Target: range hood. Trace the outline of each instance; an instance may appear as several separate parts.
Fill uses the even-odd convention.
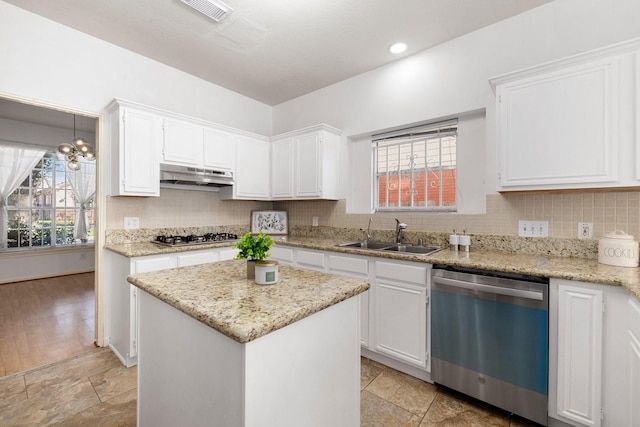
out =
[[[173,165],[160,164],[160,181],[161,187],[189,189],[193,190],[216,191],[220,187],[229,186],[234,184],[233,173],[229,171]]]

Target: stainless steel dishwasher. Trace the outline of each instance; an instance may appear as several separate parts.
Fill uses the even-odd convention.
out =
[[[548,279],[530,276],[499,273],[434,265],[432,272],[431,296],[432,344],[432,379],[438,383],[543,425],[547,425],[548,337]]]

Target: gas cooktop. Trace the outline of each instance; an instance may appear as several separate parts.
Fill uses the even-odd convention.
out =
[[[228,233],[207,233],[203,235],[171,236],[157,236],[153,243],[164,246],[190,246],[237,240],[238,238],[236,234]]]

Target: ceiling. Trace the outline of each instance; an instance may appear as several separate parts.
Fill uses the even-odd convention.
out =
[[[179,0],[4,0],[9,3],[176,68],[269,105],[275,105],[392,62],[546,3],[550,0],[224,0],[234,11],[218,24]],[[395,41],[404,41],[410,47],[401,55],[391,55],[386,48]]]

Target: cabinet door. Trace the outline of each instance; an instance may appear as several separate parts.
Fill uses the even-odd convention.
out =
[[[427,266],[406,264],[401,263],[376,261],[376,278],[374,286],[374,309],[372,315],[375,323],[374,330],[375,351],[422,368],[427,369],[427,282],[428,270]]]
[[[161,255],[132,258],[131,263],[131,274],[157,271],[177,267],[177,258],[174,253],[166,255]],[[137,287],[130,285],[130,297],[129,306],[130,314],[129,337],[130,341],[129,346],[129,357],[137,357],[137,352],[139,316],[139,304],[138,295],[139,291]]]
[[[295,138],[295,148],[296,182],[295,197],[302,198],[320,197],[322,189],[322,162],[321,153],[322,147],[321,132],[313,132],[313,133],[299,136]]]
[[[233,170],[233,159],[235,151],[235,143],[233,134],[228,132],[212,128],[204,128],[203,147],[204,145],[203,160],[204,167],[228,170]]]
[[[123,108],[122,113],[122,124],[120,136],[120,143],[121,149],[120,158],[121,176],[120,195],[159,196],[159,155],[161,140],[161,123],[159,117],[149,112],[128,108]]]
[[[427,290],[425,286],[404,283],[378,278],[376,282],[375,309],[375,349],[379,352],[422,368],[426,368],[426,298]]]
[[[194,124],[173,119],[164,119],[163,129],[164,133],[163,160],[164,163],[192,166],[202,166],[202,152],[203,148],[202,144],[203,132],[202,127]]]
[[[557,288],[558,295],[557,322],[557,343],[551,345],[557,345],[557,415],[586,426],[600,426],[602,402],[602,373],[603,292],[600,290],[568,285],[560,283]]]
[[[269,199],[270,195],[270,145],[265,141],[240,135],[236,140],[236,168],[235,185],[221,190],[221,195],[225,195],[222,190],[232,189],[234,198],[243,199],[260,200]]]
[[[614,57],[571,66],[561,66],[529,75],[498,85],[496,89],[498,124],[497,132],[499,156],[498,186],[500,190],[584,188],[614,186],[618,180],[619,159],[618,152],[619,79],[618,60]]]
[[[634,297],[629,297],[629,328],[628,333],[629,345],[628,349],[629,357],[628,375],[629,377],[629,388],[628,393],[621,393],[622,397],[628,396],[629,420],[628,425],[633,426],[640,426],[640,305]]]
[[[276,199],[288,199],[293,198],[293,153],[294,151],[293,138],[287,138],[271,142],[272,156],[272,197]]]
[[[369,348],[370,327],[369,326],[369,306],[370,308],[369,299],[369,290],[358,295],[358,303],[359,319],[358,332],[359,330],[360,343],[362,347]]]

